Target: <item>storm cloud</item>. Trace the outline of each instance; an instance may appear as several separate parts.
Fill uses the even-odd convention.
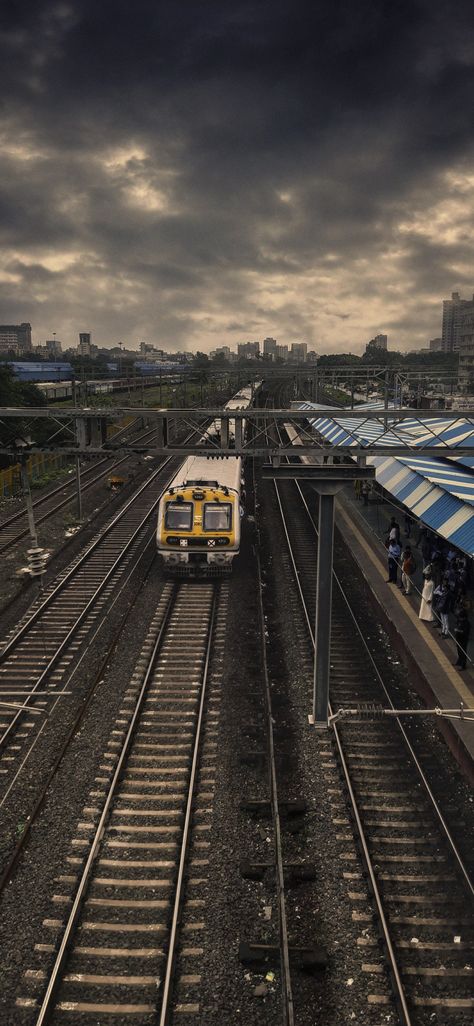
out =
[[[3,4],[0,19],[2,98],[0,110],[0,319],[5,322],[31,320],[36,343],[56,332],[66,345],[76,343],[79,330],[91,329],[98,345],[150,341],[171,349],[207,349],[272,334],[284,343],[303,339],[320,351],[356,349],[377,331],[388,331],[391,347],[413,348],[440,333],[441,302],[454,288],[468,294],[474,289],[472,225],[474,202],[473,140],[474,28],[470,4],[369,0],[317,3],[215,2],[44,2]]]

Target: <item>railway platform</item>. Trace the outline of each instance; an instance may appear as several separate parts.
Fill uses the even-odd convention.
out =
[[[468,661],[467,669],[461,674],[454,665],[456,657],[456,648],[453,639],[441,639],[437,630],[419,619],[418,614],[420,599],[417,589],[408,598],[400,588],[386,583],[387,557],[385,546],[376,533],[376,524],[370,521],[376,515],[380,523],[380,513],[371,515],[345,490],[337,496],[336,513],[336,528],[349,548],[366,584],[371,599],[393,644],[401,654],[410,675],[410,682],[429,708],[456,709],[463,703],[465,707],[474,707],[474,673],[472,661]],[[436,724],[443,733],[456,758],[474,783],[474,723],[460,719],[448,720],[437,716]]]

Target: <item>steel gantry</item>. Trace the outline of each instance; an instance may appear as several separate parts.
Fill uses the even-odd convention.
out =
[[[244,410],[221,408],[199,409],[148,409],[128,407],[100,408],[0,408],[0,454],[17,457],[19,451],[30,453],[60,452],[67,455],[96,454],[183,455],[199,454],[221,456],[236,455],[278,459],[293,452],[293,441],[282,442],[276,427],[288,421],[299,435],[298,455],[328,457],[380,455],[403,456],[472,456],[474,447],[474,410],[414,410],[410,408],[342,409],[326,406],[323,410],[251,408]],[[377,438],[362,439],[354,437],[342,445],[316,436],[308,422],[322,415],[343,425],[344,420],[357,418],[359,435],[362,426],[378,425],[379,431]],[[154,429],[154,437],[145,442],[122,437],[117,441],[107,437],[107,426],[119,424],[125,418],[140,419],[146,427]],[[446,439],[450,429],[457,429],[462,421],[463,436],[454,443]],[[215,420],[220,421],[220,435],[207,436],[206,427]],[[192,440],[178,441],[179,434],[185,429],[194,433]],[[437,437],[436,422],[443,422],[443,438]],[[422,438],[417,432],[417,426],[425,430]],[[411,438],[404,429],[408,420]]]

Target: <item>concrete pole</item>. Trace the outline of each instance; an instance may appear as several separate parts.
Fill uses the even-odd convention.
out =
[[[78,520],[82,522],[82,504],[81,481],[81,474],[80,457],[79,454],[76,458],[76,484],[77,506],[77,510]]]
[[[25,501],[27,513],[30,536],[34,547],[38,548],[38,543],[34,515],[33,505],[26,462],[26,458],[21,458],[21,472],[22,490]]]
[[[332,585],[335,494],[319,494],[319,521],[318,552],[315,636],[314,685],[313,696],[313,722],[316,729],[326,729],[328,725],[331,620],[332,602]]]

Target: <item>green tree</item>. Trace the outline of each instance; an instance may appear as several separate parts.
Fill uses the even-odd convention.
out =
[[[37,407],[47,405],[45,397],[41,391],[33,382],[20,382],[14,375],[10,367],[6,365],[0,365],[0,406],[4,407],[13,406]]]

